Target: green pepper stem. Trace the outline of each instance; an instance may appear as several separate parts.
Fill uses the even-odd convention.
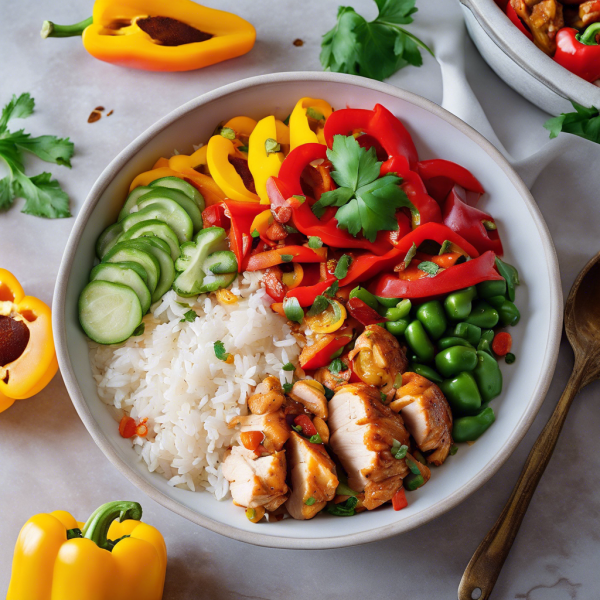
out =
[[[600,23],[596,22],[591,24],[587,28],[583,33],[576,36],[579,42],[586,45],[598,45],[596,40],[596,36],[600,31]]]
[[[72,25],[63,26],[65,25],[58,25],[49,20],[44,21],[40,34],[43,39],[50,37],[68,37],[81,36],[84,30],[93,23],[93,17],[90,17],[80,22]]]
[[[140,520],[142,515],[142,509],[139,503],[127,501],[113,501],[100,506],[89,518],[82,529],[82,537],[91,540],[96,543],[98,547],[110,551],[113,546],[108,540],[108,531],[112,522],[118,518],[120,522],[129,519]]]

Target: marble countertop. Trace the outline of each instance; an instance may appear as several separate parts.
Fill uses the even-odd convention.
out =
[[[453,599],[465,566],[506,502],[532,444],[549,417],[572,368],[572,353],[564,339],[553,384],[537,419],[513,455],[491,480],[454,510],[415,531],[363,547],[321,551],[270,550],[235,542],[192,524],[148,499],[113,468],[92,440],[74,410],[59,374],[39,396],[17,403],[0,417],[0,595],[8,587],[13,544],[23,523],[35,513],[65,508],[83,520],[102,502],[123,498],[139,501],[144,505],[144,518],[165,534],[169,556],[164,600],[209,599],[304,600],[311,595],[336,600],[361,597]],[[334,0],[270,0],[210,0],[207,5],[232,10],[256,24],[258,43],[249,55],[196,72],[161,74],[121,69],[92,59],[84,50],[79,39],[41,40],[38,33],[43,18],[69,24],[87,17],[92,4],[68,0],[22,0],[11,7],[10,18],[0,18],[1,105],[14,93],[30,92],[37,101],[36,113],[23,124],[34,135],[49,133],[71,137],[77,147],[72,170],[31,160],[29,171],[51,170],[71,197],[71,210],[76,216],[97,176],[120,150],[156,120],[193,97],[227,83],[264,72],[319,70],[320,36],[333,25],[338,2]],[[553,457],[542,480],[494,591],[494,599],[559,600],[593,598],[599,584],[600,494],[597,486],[600,458],[593,450],[600,426],[599,385],[593,383],[576,398]],[[546,219],[558,250],[565,298],[578,271],[599,248],[600,212],[597,207],[600,184],[600,147],[581,140],[543,170],[532,191]],[[10,269],[20,280],[27,293],[51,302],[55,278],[74,218],[50,221],[22,214],[20,199],[12,209],[0,214],[0,266]],[[516,157],[524,156],[548,142],[542,125],[548,116],[516,94],[489,69],[465,34],[468,79],[503,145]],[[406,68],[388,81],[440,103],[443,94],[439,68],[433,57],[425,55],[423,68]],[[457,13],[457,3],[446,0],[420,0],[414,31],[427,39],[426,22]],[[86,123],[91,110],[100,104],[115,113],[92,124]],[[352,3],[359,12],[374,16],[375,4],[369,0],[356,0]],[[306,42],[299,48],[291,43],[298,37]]]

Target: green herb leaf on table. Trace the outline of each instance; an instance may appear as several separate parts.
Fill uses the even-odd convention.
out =
[[[433,55],[431,49],[421,40],[402,27],[413,22],[412,15],[418,10],[414,7],[416,0],[375,0],[378,8],[378,17],[369,23],[351,7],[339,7],[336,26],[322,37],[320,60],[324,70],[359,75],[382,81],[407,65],[421,66],[422,60],[419,46]]]
[[[433,277],[437,274],[440,269],[439,265],[430,261],[422,261],[417,268],[422,271],[426,273],[429,277]]]
[[[339,280],[343,279],[347,276],[349,267],[352,261],[352,257],[350,255],[344,254],[338,261],[334,272],[334,276]]]
[[[576,103],[572,102],[575,112],[568,113],[564,113],[545,122],[544,126],[550,133],[550,139],[556,138],[561,131],[575,135],[596,143],[600,143],[600,111],[595,107],[587,108]]]
[[[317,249],[323,246],[323,243],[320,237],[316,236],[309,236],[308,241],[308,247],[312,249]]]

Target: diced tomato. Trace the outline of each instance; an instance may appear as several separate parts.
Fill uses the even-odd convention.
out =
[[[401,487],[395,494],[392,499],[393,510],[397,511],[401,510],[407,506],[408,504],[406,497],[404,488]]]
[[[504,356],[510,352],[512,345],[512,337],[510,333],[506,332],[500,332],[495,335],[492,344],[492,349],[495,354],[499,356]]]
[[[249,450],[254,451],[261,445],[264,438],[264,434],[259,431],[249,431],[247,432],[242,432],[240,435],[241,441],[244,447]]]
[[[119,432],[122,437],[127,439],[133,437],[136,433],[137,426],[135,420],[131,417],[124,415],[119,424]]]
[[[303,414],[297,416],[294,420],[294,424],[301,427],[303,435],[307,437],[311,437],[317,434],[317,430],[316,428],[308,416],[308,415]]]

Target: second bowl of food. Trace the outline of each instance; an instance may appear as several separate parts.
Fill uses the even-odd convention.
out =
[[[354,77],[315,72],[260,76],[205,94],[165,117],[123,151],[100,176],[79,215],[65,253],[56,290],[54,316],[60,366],[72,400],[93,438],[116,467],[151,497],[198,524],[238,540],[285,548],[328,548],[373,541],[416,527],[454,506],[486,481],[509,456],[537,414],[553,373],[560,335],[562,302],[556,257],[546,226],[527,189],[502,156],[478,133],[433,103],[394,87]]]

